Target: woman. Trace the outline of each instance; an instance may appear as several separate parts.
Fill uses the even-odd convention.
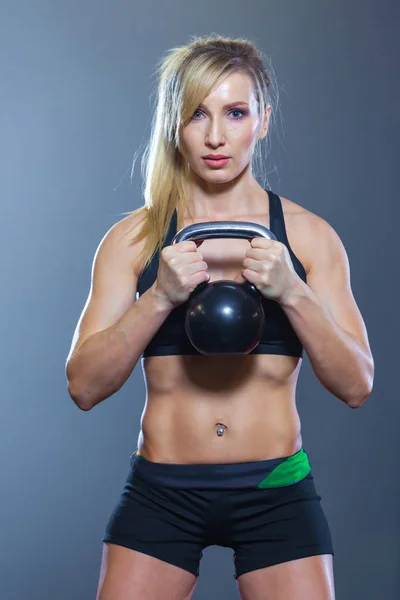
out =
[[[258,49],[248,40],[213,37],[193,39],[187,46],[173,49],[161,63],[157,111],[145,164],[145,205],[112,227],[101,242],[94,261],[91,292],[76,331],[67,365],[69,392],[80,409],[89,410],[121,388],[142,354],[147,393],[138,444],[123,492],[106,528],[97,600],[184,600],[193,594],[203,548],[213,544],[234,549],[235,575],[241,598],[255,600],[333,600],[334,593],[332,537],[315,488],[308,457],[302,445],[301,428],[295,402],[296,386],[304,349],[321,384],[351,408],[359,407],[371,393],[374,367],[365,326],[352,294],[346,252],[337,234],[327,222],[293,202],[262,188],[253,175],[252,162],[261,140],[266,138],[272,110],[270,80]],[[183,321],[187,301],[192,291],[202,282],[224,279],[248,280],[257,287],[268,315],[260,344],[248,355],[205,356],[198,353],[187,338]],[[172,243],[176,231],[190,224],[211,221],[247,221],[264,225],[273,232],[277,239],[213,239]]]

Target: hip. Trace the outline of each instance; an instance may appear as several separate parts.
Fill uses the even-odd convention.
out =
[[[138,478],[152,484],[164,487],[184,489],[211,489],[215,490],[228,489],[270,489],[290,486],[303,480],[311,474],[311,465],[306,451],[302,447],[291,455],[255,461],[247,461],[230,463],[200,464],[179,464],[149,461],[138,451],[134,452],[130,459],[131,472],[132,478]]]

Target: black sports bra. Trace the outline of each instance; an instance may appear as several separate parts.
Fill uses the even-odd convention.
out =
[[[250,354],[270,354],[303,357],[303,347],[279,303],[273,300],[262,298],[263,307],[267,316],[261,341]],[[166,319],[143,352],[143,357],[152,356],[177,355],[197,355],[201,354],[192,346],[187,336],[184,325],[184,320],[187,301],[171,311]],[[270,219],[270,229],[275,235],[278,241],[284,243],[287,247],[295,270],[301,279],[306,283],[306,272],[304,267],[292,251],[287,237],[281,200],[279,196],[266,189],[269,197]],[[140,274],[137,285],[137,298],[153,285],[157,275],[159,262],[159,254],[157,251],[149,264]],[[177,214],[175,209],[163,247],[171,244],[177,228]]]

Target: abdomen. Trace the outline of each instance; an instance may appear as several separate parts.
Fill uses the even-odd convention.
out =
[[[144,359],[144,370],[148,394],[142,417],[138,448],[145,458],[154,462],[183,463],[212,463],[245,462],[291,455],[301,447],[300,421],[295,402],[295,394],[301,358],[271,355],[231,356],[214,357],[196,356],[172,356],[152,357]],[[223,436],[217,436],[217,424],[220,420],[224,426]]]

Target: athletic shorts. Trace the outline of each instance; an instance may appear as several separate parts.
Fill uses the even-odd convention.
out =
[[[316,555],[334,554],[329,526],[316,491],[307,454],[303,449],[288,457],[244,463],[222,464],[171,464],[150,462],[136,452],[131,456],[129,472],[121,495],[109,519],[103,541],[127,547],[170,563],[198,576],[200,560],[206,547],[214,545],[232,548],[234,552],[235,579],[250,571],[293,560]]]

